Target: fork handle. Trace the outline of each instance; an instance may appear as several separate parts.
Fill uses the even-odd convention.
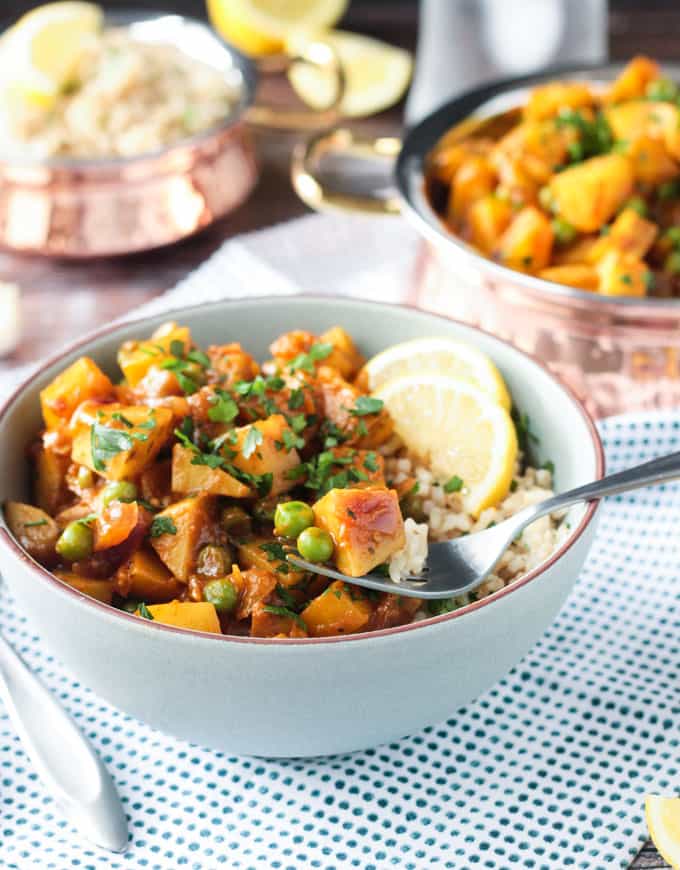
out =
[[[556,495],[534,506],[527,508],[516,515],[516,519],[522,522],[522,528],[539,517],[583,501],[589,501],[680,478],[680,452],[676,452],[604,477],[604,478]]]

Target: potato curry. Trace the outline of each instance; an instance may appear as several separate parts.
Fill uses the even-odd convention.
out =
[[[374,593],[293,569],[286,561],[286,548],[293,547],[310,562],[330,562],[353,577],[381,568],[406,543],[401,506],[414,484],[409,480],[393,489],[385,478],[381,447],[392,437],[392,423],[381,403],[355,384],[364,361],[349,335],[337,326],[318,336],[300,330],[284,334],[271,344],[271,359],[261,365],[237,342],[198,349],[187,328],[170,323],[159,328],[149,340],[124,342],[117,355],[123,378],[116,384],[89,358],[83,356],[55,378],[40,394],[44,429],[29,450],[34,479],[34,504],[7,502],[4,517],[18,542],[38,561],[75,590],[149,620],[216,633],[285,638],[318,637],[368,631],[411,621],[420,603],[415,599]]]
[[[645,57],[635,57],[613,82],[604,88],[578,81],[554,81],[534,88],[523,107],[481,123],[471,136],[453,128],[429,155],[428,188],[431,201],[449,229],[487,257],[511,268],[549,281],[608,296],[680,296],[680,87],[663,75],[657,63]]]

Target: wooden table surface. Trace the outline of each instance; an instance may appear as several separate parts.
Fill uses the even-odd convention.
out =
[[[284,136],[260,136],[258,144],[261,172],[259,184],[245,206],[200,235],[168,249],[147,254],[89,263],[58,262],[0,253],[0,279],[14,281],[21,286],[23,331],[19,347],[1,365],[5,369],[43,357],[67,342],[164,292],[197,266],[228,238],[304,214],[306,210],[290,187],[288,167],[293,138]],[[610,45],[613,58],[624,58],[642,50],[659,58],[677,58],[680,41],[680,11],[677,5],[661,0],[649,0],[644,4],[621,0],[612,5],[610,17]],[[397,1],[388,8],[386,3],[366,3],[350,11],[344,25],[349,29],[365,32],[413,48],[416,34],[415,4]],[[401,121],[401,106],[354,126],[368,135],[399,133]],[[630,868],[668,868],[651,844],[647,842]],[[10,18],[30,5],[23,0],[10,0],[2,9]]]

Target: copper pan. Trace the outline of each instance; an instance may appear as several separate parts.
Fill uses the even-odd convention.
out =
[[[613,79],[621,68],[619,64],[548,72],[489,85],[452,100],[406,132],[403,140],[388,138],[358,141],[349,130],[338,129],[314,137],[295,152],[292,173],[294,186],[301,197],[314,208],[404,215],[423,237],[423,248],[414,295],[415,304],[487,329],[544,361],[568,382],[597,417],[629,411],[680,406],[680,299],[603,297],[512,271],[483,257],[447,230],[425,196],[425,169],[429,153],[445,133],[455,138],[501,122],[522,104],[530,87],[556,77],[589,80],[597,86]],[[357,179],[366,177],[366,160],[387,164],[389,175],[379,174],[371,190],[358,192]],[[680,77],[680,67],[665,66],[672,76]],[[338,171],[339,160],[351,170]]]
[[[277,58],[259,66],[220,39],[208,26],[197,20],[172,14],[118,13],[107,15],[106,26],[128,27],[136,40],[169,43],[220,70],[240,97],[232,111],[218,126],[159,151],[128,158],[67,159],[63,158],[21,163],[0,158],[0,246],[16,251],[66,258],[87,258],[126,254],[168,245],[201,230],[238,207],[246,199],[258,179],[258,171],[249,127],[254,125],[283,129],[306,129],[327,125],[337,116],[334,110],[342,95],[343,77],[336,56],[327,46],[312,42],[302,56]],[[338,84],[333,105],[322,112],[290,111],[256,103],[255,94],[259,76],[281,71],[293,63],[306,63],[330,69]]]

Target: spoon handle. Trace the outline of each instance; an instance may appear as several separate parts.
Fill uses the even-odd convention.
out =
[[[6,640],[0,634],[0,696],[35,769],[62,812],[87,839],[102,847],[115,852],[124,852],[128,840],[127,821],[113,781],[95,750],[54,696],[32,672]]]
[[[676,452],[607,476],[601,479],[554,496],[517,514],[517,519],[526,517],[525,525],[537,518],[582,501],[589,501],[680,478],[680,452]]]

